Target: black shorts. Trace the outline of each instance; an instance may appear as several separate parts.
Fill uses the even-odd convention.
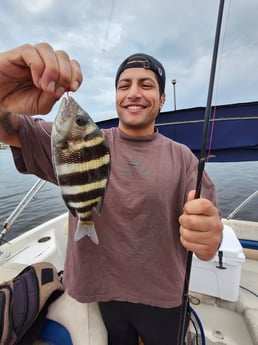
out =
[[[178,344],[178,338],[180,318],[181,306],[174,308],[160,308],[142,304],[114,301],[104,302],[99,303],[100,311],[108,333],[108,345],[139,345],[139,336],[145,345],[174,345]]]

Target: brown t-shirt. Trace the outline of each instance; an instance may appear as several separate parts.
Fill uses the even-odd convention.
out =
[[[106,301],[113,300],[140,303],[163,307],[174,307],[181,304],[186,261],[186,251],[180,243],[178,218],[181,214],[189,191],[195,188],[197,175],[197,159],[186,146],[173,141],[156,132],[149,137],[128,137],[117,128],[104,130],[111,150],[111,174],[100,217],[94,213],[94,221],[100,244],[94,244],[88,236],[76,242],[73,239],[77,221],[73,216],[69,215],[69,235],[64,274],[64,282],[69,294],[81,302]],[[56,182],[51,161],[50,136],[50,125],[44,122],[21,116],[20,137],[23,149],[12,149],[18,170],[25,173],[31,173],[55,183]],[[216,203],[214,186],[205,173],[202,183],[202,195]]]

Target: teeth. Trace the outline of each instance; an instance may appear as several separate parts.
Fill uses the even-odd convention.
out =
[[[132,106],[128,106],[128,108],[131,110],[135,110],[143,108],[141,106],[133,105]]]

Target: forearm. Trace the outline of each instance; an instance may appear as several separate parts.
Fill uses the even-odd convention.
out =
[[[2,142],[9,145],[19,147],[21,146],[19,138],[19,115],[10,112],[3,108],[0,108],[0,142]]]

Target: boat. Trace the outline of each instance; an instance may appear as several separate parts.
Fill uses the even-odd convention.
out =
[[[215,257],[206,263],[193,256],[191,278],[189,287],[190,315],[190,321],[186,336],[186,344],[215,345],[258,345],[258,221],[247,221],[234,219],[235,214],[258,194],[258,190],[237,207],[228,217],[224,218],[223,242]],[[38,226],[7,242],[4,241],[12,223],[27,204],[46,182],[39,180],[28,193],[3,225],[3,229],[0,233],[0,282],[12,279],[25,267],[33,263],[46,261],[52,263],[58,271],[63,270],[67,239],[68,225],[68,214],[65,213]],[[62,332],[66,335],[66,340],[62,340],[62,345],[82,345],[86,344],[107,345],[107,333],[101,318],[97,303],[79,303],[65,292],[59,298],[50,305],[47,316],[45,333],[41,334],[35,345],[57,344]],[[216,161],[231,161],[258,160],[257,130],[258,126],[258,102],[253,102],[216,107],[216,121],[223,129],[222,137],[216,139],[215,151]],[[185,133],[194,132],[196,137],[203,124],[203,107],[190,109],[161,113],[156,124],[160,132],[175,140],[186,143],[197,155],[201,143],[191,142]],[[101,128],[105,128],[117,125],[117,118],[98,123]],[[234,143],[237,136],[244,135],[243,126],[251,125],[246,131],[249,135],[241,142]],[[51,321],[60,326],[51,333],[46,325]],[[230,140],[228,132],[233,129],[234,133]]]
[[[214,291],[204,293],[192,291],[190,283],[190,296],[193,324],[190,323],[186,344],[232,345],[258,345],[258,252],[257,248],[258,238],[258,222],[251,222],[224,218],[223,221],[226,227],[233,229],[238,239],[245,241],[246,247],[240,253],[244,258],[243,263],[233,263],[233,270],[241,271],[241,280],[236,282],[226,279],[227,272],[223,270],[225,287],[228,288],[228,284],[238,284],[233,288],[237,288],[237,295],[234,301],[230,301],[230,297],[226,299],[214,296]],[[0,246],[0,280],[8,280],[14,277],[27,266],[33,263],[46,261],[52,263],[60,272],[63,268],[67,238],[67,229],[68,213],[63,214],[40,225],[5,243]],[[96,303],[80,303],[71,298],[66,292],[50,305],[47,318],[61,324],[69,333],[73,343],[67,342],[67,344],[80,345],[88,344],[107,345],[107,335]],[[213,273],[219,263],[218,256],[213,261],[201,263],[205,276],[205,271]],[[223,264],[229,271],[232,267],[232,263],[228,262],[231,257],[227,257]],[[40,345],[49,343],[39,339],[35,344]],[[191,276],[194,276],[195,260],[194,258]],[[199,273],[195,276],[200,281]],[[58,333],[54,335],[58,337]],[[201,337],[205,337],[205,341]],[[234,249],[231,254],[234,254]]]

